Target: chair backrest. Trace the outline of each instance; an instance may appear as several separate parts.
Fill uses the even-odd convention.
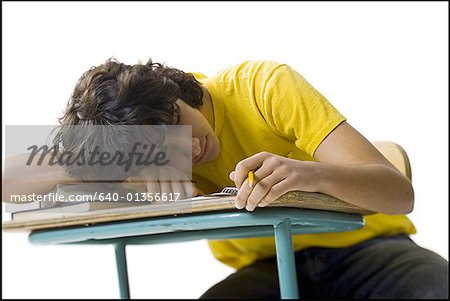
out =
[[[410,161],[406,152],[399,144],[389,141],[376,141],[372,143],[392,164],[406,176],[411,180],[412,178]]]

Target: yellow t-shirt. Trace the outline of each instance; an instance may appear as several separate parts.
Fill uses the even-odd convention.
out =
[[[287,65],[265,60],[248,61],[221,71],[209,78],[200,73],[193,73],[198,80],[205,84],[212,97],[214,116],[214,130],[221,144],[221,152],[216,160],[193,167],[193,177],[200,191],[204,193],[219,191],[225,186],[234,186],[228,176],[239,161],[261,151],[265,151],[299,160],[315,160],[313,156],[314,152],[323,139],[338,125],[346,119],[331,104],[298,73]],[[411,234],[415,232],[414,224],[404,215],[373,214],[365,217],[365,226],[358,230],[336,233],[302,234],[293,236],[293,246],[295,251],[315,246],[324,247],[343,247],[350,246],[376,236],[403,233]],[[276,254],[274,237],[260,237],[256,238],[232,239],[208,242],[215,257],[221,262],[238,269],[250,264],[256,260],[270,257]]]

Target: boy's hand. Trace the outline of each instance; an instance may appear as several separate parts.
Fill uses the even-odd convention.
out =
[[[180,200],[193,197],[197,195],[198,191],[193,182],[185,175],[173,167],[167,166],[163,168],[159,167],[156,169],[146,169],[142,171],[139,177],[134,177],[131,181],[146,181],[147,194],[154,196],[158,194],[161,196],[165,195],[169,199],[175,200]],[[176,197],[175,193],[180,194]],[[171,193],[173,197],[170,197]]]
[[[235,183],[236,187],[239,188],[235,203],[236,208],[241,209],[245,207],[248,211],[252,211],[257,207],[263,207],[269,204],[287,192],[297,190],[312,192],[316,192],[318,179],[317,172],[317,167],[319,163],[311,161],[301,161],[292,159],[266,152],[261,152],[239,162],[236,166],[235,171],[232,171],[229,176]],[[250,188],[247,177],[250,170],[254,170],[254,185]]]

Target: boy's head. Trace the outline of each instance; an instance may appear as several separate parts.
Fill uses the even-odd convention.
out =
[[[203,92],[200,84],[191,74],[150,61],[145,64],[128,65],[109,59],[104,64],[92,68],[84,73],[78,81],[70,98],[63,116],[59,121],[64,125],[106,125],[111,124],[144,125],[177,124],[178,107],[175,103],[179,98],[192,107],[197,108],[202,105]]]
[[[77,153],[81,150],[88,152],[100,144],[112,152],[123,151],[126,147],[131,148],[130,143],[135,143],[131,135],[105,135],[102,131],[93,136],[91,132],[100,126],[117,125],[164,125],[183,124],[192,126],[192,161],[194,165],[209,161],[217,157],[220,150],[220,145],[209,123],[198,109],[202,107],[204,94],[201,84],[190,74],[174,68],[167,67],[149,60],[147,64],[126,65],[110,58],[104,64],[92,68],[84,73],[78,81],[70,98],[63,116],[59,120],[62,125],[62,129],[57,135],[54,142],[65,150]],[[80,177],[83,170],[73,166],[68,169],[70,175]],[[84,126],[79,129],[73,130],[70,126]]]

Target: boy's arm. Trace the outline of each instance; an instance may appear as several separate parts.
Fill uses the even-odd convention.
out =
[[[69,176],[64,167],[58,164],[52,165],[48,164],[52,155],[49,153],[44,157],[42,163],[37,160],[32,160],[30,165],[26,164],[29,159],[30,154],[21,154],[7,159],[5,163],[5,167],[3,171],[3,202],[13,202],[11,195],[43,195],[47,193],[58,184],[63,184],[78,183],[83,181]],[[169,195],[173,193],[180,193],[180,199],[188,198],[197,195],[197,188],[186,176],[185,181],[179,181],[180,173],[175,170],[173,176],[166,174],[162,175],[148,174],[144,169],[142,174],[130,180],[139,182],[146,181],[147,191],[153,195],[160,194],[164,194]],[[168,172],[169,168],[165,169],[159,168],[159,172]],[[160,182],[158,178],[166,180]],[[32,201],[28,197],[26,201]]]
[[[288,191],[298,190],[312,192],[318,192],[330,195],[347,202],[372,211],[389,214],[405,214],[411,212],[413,208],[414,194],[411,182],[388,161],[369,141],[346,122],[341,122],[322,142],[313,154],[318,162],[302,161],[287,158],[264,152],[245,159],[238,163],[234,172],[229,175],[240,190],[236,202],[237,207],[252,210],[257,206],[263,207]],[[248,170],[257,170],[254,174],[256,183],[253,188],[249,187],[246,179]]]
[[[41,164],[37,164],[37,160],[33,160],[29,166],[26,164],[29,158],[29,154],[21,154],[6,159],[3,172],[3,202],[11,202],[11,195],[30,195],[34,193],[36,195],[42,195],[48,193],[52,188],[58,184],[66,184],[74,182],[79,182],[79,180],[69,177],[65,171],[64,167],[57,164],[52,166],[48,164],[50,158],[50,154],[47,154],[44,158]]]
[[[333,131],[319,146],[314,155],[321,164],[319,187],[320,192],[330,194],[359,206],[379,212],[390,214],[407,214],[413,210],[414,200],[414,191],[410,180],[397,169],[363,136],[345,121]]]

